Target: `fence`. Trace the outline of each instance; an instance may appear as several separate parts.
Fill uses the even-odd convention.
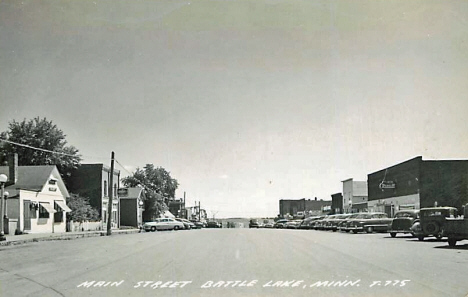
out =
[[[102,221],[95,221],[91,222],[89,221],[79,222],[75,222],[71,221],[67,223],[67,231],[70,232],[94,231],[98,231],[102,230]]]

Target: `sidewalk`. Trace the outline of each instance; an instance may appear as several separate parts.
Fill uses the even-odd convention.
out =
[[[77,232],[55,233],[43,233],[33,234],[11,235],[6,235],[6,241],[0,241],[0,246],[16,245],[21,244],[32,242],[44,241],[59,240],[68,240],[80,238],[89,237],[106,236],[107,232],[105,231],[85,231],[83,232]],[[112,235],[131,234],[140,232],[140,229],[125,229],[121,230],[112,230]]]

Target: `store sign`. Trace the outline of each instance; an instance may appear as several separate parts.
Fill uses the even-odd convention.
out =
[[[383,181],[379,184],[379,188],[383,190],[386,189],[395,189],[396,187],[396,186],[395,182],[391,181]]]

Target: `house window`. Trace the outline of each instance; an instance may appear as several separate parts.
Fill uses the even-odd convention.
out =
[[[106,197],[108,194],[107,181],[104,181],[104,187],[103,185],[104,191],[104,196]]]
[[[103,222],[106,223],[107,223],[107,214],[105,209],[103,212]]]
[[[54,214],[54,222],[63,222],[63,211],[58,204],[54,202],[54,208],[56,212]]]
[[[49,218],[49,212],[41,205],[39,205],[39,218]]]
[[[113,196],[114,198],[117,197],[117,184],[114,184]]]

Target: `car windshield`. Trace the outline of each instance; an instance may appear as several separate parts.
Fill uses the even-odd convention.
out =
[[[356,219],[369,219],[371,216],[368,214],[360,214],[356,216]]]
[[[395,218],[411,218],[415,217],[415,213],[409,212],[401,212],[396,214],[395,213]]]

